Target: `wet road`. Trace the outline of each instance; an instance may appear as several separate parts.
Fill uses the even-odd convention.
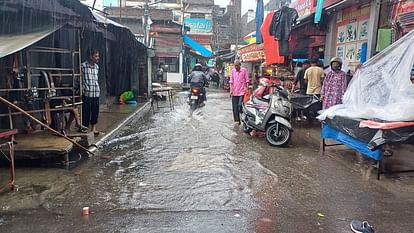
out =
[[[350,219],[365,218],[383,232],[408,232],[414,227],[411,215],[414,204],[412,196],[413,184],[397,185],[392,181],[375,181],[360,162],[338,156],[332,151],[332,156],[320,157],[317,144],[306,139],[306,130],[296,129],[292,145],[287,148],[271,148],[263,138],[246,136],[232,121],[231,103],[226,92],[210,92],[205,107],[191,114],[182,94],[177,97],[176,111],[164,110],[146,119],[133,120],[105,145],[97,156],[90,159],[75,170],[76,177],[67,175],[57,179],[66,187],[53,199],[43,201],[40,207],[24,211],[8,212],[3,210],[0,219],[0,232],[201,232],[255,232],[259,233],[276,232],[350,232],[349,226]],[[89,205],[91,214],[87,217],[81,217],[81,209]]]

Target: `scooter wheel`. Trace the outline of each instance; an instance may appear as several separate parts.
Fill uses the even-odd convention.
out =
[[[266,138],[269,144],[273,146],[278,146],[280,147],[285,146],[290,142],[291,136],[291,131],[285,126],[281,124],[271,124],[266,130]]]

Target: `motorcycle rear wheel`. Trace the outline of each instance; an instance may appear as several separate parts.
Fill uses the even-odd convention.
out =
[[[194,109],[195,111],[198,105],[198,102],[194,100],[191,100],[190,103],[190,109],[194,111]]]
[[[266,130],[266,138],[269,144],[273,146],[277,146],[281,147],[285,146],[290,142],[291,136],[291,131],[285,126],[281,124],[276,123],[269,126]]]

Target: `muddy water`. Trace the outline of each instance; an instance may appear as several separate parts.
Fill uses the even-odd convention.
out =
[[[39,217],[22,216],[13,218],[6,217],[6,226],[25,218],[29,223],[35,221],[45,221],[46,216],[52,216],[63,222],[70,222],[69,226],[61,225],[43,226],[38,230],[71,230],[83,232],[112,231],[130,232],[254,232],[255,222],[258,217],[260,205],[256,200],[256,196],[264,182],[270,183],[278,181],[276,175],[259,164],[256,156],[248,156],[239,145],[240,130],[233,125],[229,98],[225,92],[210,92],[206,106],[191,113],[186,102],[187,93],[178,93],[176,100],[176,109],[172,111],[162,108],[160,112],[143,119],[135,119],[102,146],[97,157],[92,158],[75,170],[77,182],[54,199],[44,203],[41,208],[33,210]],[[90,206],[91,214],[86,220],[79,215],[83,206]],[[74,219],[81,220],[80,224],[73,223]],[[84,223],[93,227],[84,228]]]
[[[268,145],[264,138],[248,136],[232,124],[231,105],[227,92],[209,92],[207,105],[191,114],[185,102],[185,92],[176,96],[176,110],[160,109],[160,112],[145,119],[134,119],[100,149],[99,153],[72,171],[60,169],[35,169],[20,171],[30,178],[31,183],[18,182],[20,186],[15,198],[10,194],[0,196],[0,232],[201,232],[254,232],[258,233],[277,232],[350,232],[349,224],[352,219],[368,220],[380,232],[410,232],[414,229],[412,213],[414,184],[412,176],[393,178],[388,177],[376,182],[371,160],[359,160],[355,153],[343,147],[331,148],[322,156],[319,152],[319,128],[296,124],[291,145],[286,148],[275,148]],[[84,206],[90,207],[90,216],[80,216]]]

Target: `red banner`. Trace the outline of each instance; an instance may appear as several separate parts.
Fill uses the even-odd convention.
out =
[[[188,36],[192,37],[191,38],[201,44],[206,45],[210,45],[212,41],[211,36],[212,35],[192,35],[194,34]]]
[[[296,9],[296,10],[298,13],[299,18],[307,16],[315,12],[316,2],[315,0],[297,0],[293,2],[292,2],[289,7],[292,8]]]
[[[398,17],[397,16],[405,13],[412,12],[414,11],[414,2],[413,0],[409,0],[407,1],[400,1],[393,6],[392,11],[392,17],[391,15],[392,20],[394,20]]]

